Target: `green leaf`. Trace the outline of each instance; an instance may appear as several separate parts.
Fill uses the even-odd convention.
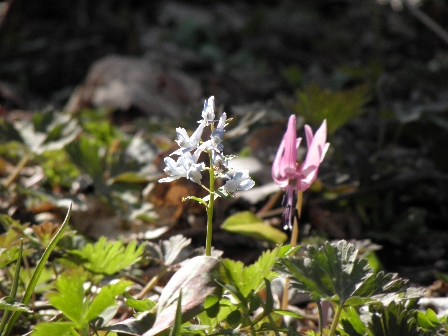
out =
[[[293,255],[297,250],[301,248],[301,245],[293,246],[291,244],[287,244],[279,247],[278,258],[282,258]]]
[[[328,300],[342,306],[354,306],[372,302],[377,302],[416,297],[421,294],[421,290],[406,292],[405,287],[406,281],[397,278],[395,274],[385,274],[381,272],[375,274],[366,259],[358,259],[354,245],[342,240],[334,244],[327,243],[318,249],[310,245],[306,250],[304,257],[288,257],[279,261],[280,267],[292,280],[292,286],[301,292],[309,293],[314,300]]]
[[[133,241],[125,247],[122,241],[111,242],[107,242],[107,238],[102,237],[94,244],[88,244],[80,250],[71,250],[70,254],[79,257],[82,261],[82,265],[88,270],[93,273],[111,275],[120,271],[130,266],[139,260],[144,250],[144,245],[142,245],[136,250],[136,241]]]
[[[326,89],[321,89],[317,84],[310,84],[301,91],[296,92],[299,101],[292,106],[297,114],[304,117],[306,121],[317,126],[325,119],[327,120],[328,134],[331,135],[339,128],[352,119],[362,114],[364,111],[363,107],[369,98],[368,92],[370,88],[366,85],[362,85],[350,90],[334,92]]]
[[[13,262],[18,259],[20,247],[18,246],[12,246],[8,248],[4,248],[0,247],[0,269],[2,269],[9,264]]]
[[[7,215],[0,215],[0,224],[5,228],[6,232],[0,235],[0,269],[17,260],[20,254],[21,239],[25,238],[25,242],[29,236],[24,235],[24,231],[27,227],[27,225],[23,225],[16,221],[11,217]],[[28,244],[23,247],[22,256],[27,256],[35,251],[29,247],[25,247],[30,244]]]
[[[342,326],[345,333],[351,336],[361,336],[365,335],[367,331],[367,327],[362,321],[355,307],[346,307],[342,313],[340,322]]]
[[[265,279],[264,278],[265,283],[266,293],[266,303],[264,309],[264,315],[267,315],[271,313],[273,309],[274,305],[274,300],[271,288],[271,284],[269,280]]]
[[[416,321],[416,311],[405,307],[403,303],[398,303],[392,302],[387,306],[382,306],[377,312],[372,315],[372,320],[368,325],[369,331],[369,335],[376,336],[402,335],[411,336],[423,335],[418,329]]]
[[[278,309],[273,311],[275,313],[284,316],[288,316],[293,317],[297,319],[302,319],[303,317],[302,315],[296,312],[295,312],[288,310],[282,310]]]
[[[89,321],[99,316],[102,312],[110,306],[115,305],[115,297],[123,293],[128,286],[132,285],[132,281],[127,281],[121,280],[119,282],[102,287],[98,295],[94,298],[89,307],[86,314],[84,320]]]
[[[126,293],[124,293],[125,297],[126,297],[125,304],[130,307],[140,312],[150,311],[156,306],[155,302],[149,299],[145,299],[139,300],[132,298],[133,297]]]
[[[239,325],[241,323],[242,319],[242,315],[240,311],[238,310],[234,310],[227,316],[226,320],[229,325],[233,327],[235,327]]]
[[[420,310],[417,314],[417,318],[418,324],[421,327],[428,329],[432,329],[437,326],[438,322],[437,316],[433,310],[428,308],[425,312],[420,312]]]
[[[88,321],[84,319],[86,307],[84,303],[85,293],[83,285],[87,279],[87,274],[80,269],[75,269],[67,271],[57,278],[55,285],[57,292],[51,292],[47,294],[49,301],[54,307],[58,309],[74,323],[77,328],[82,329]]]
[[[15,301],[16,300],[12,297],[4,297],[0,299],[0,310],[11,311],[19,311],[24,312],[31,313],[33,312],[30,308],[23,304]]]
[[[207,313],[208,317],[213,318],[217,316],[219,312],[220,307],[219,302],[220,298],[214,294],[210,294],[209,296],[208,294],[204,301],[204,308]]]
[[[254,215],[252,212],[247,211],[238,213],[227,218],[221,226],[221,228],[227,231],[236,233],[248,236],[257,239],[269,242],[275,244],[280,244],[286,241],[288,237],[285,233],[271,226],[264,223],[263,220]]]
[[[19,132],[16,128],[14,124],[4,118],[0,118],[0,138],[1,142],[5,142],[16,141],[22,143],[23,143],[23,140]]]
[[[44,322],[34,326],[32,334],[34,336],[47,336],[51,335],[66,336],[80,336],[75,330],[75,325],[71,322]]]
[[[257,293],[265,284],[265,278],[271,280],[277,276],[272,270],[273,265],[275,264],[279,249],[275,248],[274,250],[264,252],[255,263],[247,267],[244,266],[242,262],[228,259],[223,259],[223,267],[221,270],[221,276],[225,284],[233,288],[234,294],[240,293],[239,300],[248,296],[251,291]]]
[[[94,183],[100,184],[100,185],[104,184],[103,177],[103,168],[102,159],[100,156],[100,149],[101,147],[98,142],[83,135],[79,137],[76,141],[72,142],[65,146],[65,148],[71,159],[74,164],[78,166],[81,170],[89,175],[94,181]]]

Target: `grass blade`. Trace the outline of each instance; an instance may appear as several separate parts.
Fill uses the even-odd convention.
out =
[[[72,204],[70,203],[65,219],[61,226],[45,250],[40,260],[39,261],[27,287],[24,296],[20,302],[27,305],[33,293],[35,287],[38,281],[48,259],[52,251],[62,236],[65,229],[68,224],[70,218],[71,212]],[[8,336],[11,331],[13,326],[15,322],[18,318],[22,312],[14,312],[8,322],[6,326],[6,330],[2,336]]]

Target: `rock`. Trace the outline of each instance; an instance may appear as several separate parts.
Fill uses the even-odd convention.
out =
[[[91,67],[84,83],[75,90],[65,108],[72,113],[84,108],[98,108],[105,107],[125,111],[134,108],[147,115],[174,118],[180,117],[192,104],[196,104],[202,97],[202,89],[200,83],[186,74],[176,69],[165,69],[159,64],[142,58],[114,55],[110,55],[95,62]]]

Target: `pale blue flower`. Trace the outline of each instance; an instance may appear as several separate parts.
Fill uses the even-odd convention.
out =
[[[211,141],[213,145],[217,150],[222,151],[223,147],[224,146],[220,143],[223,141],[224,137],[224,128],[226,125],[226,113],[224,112],[221,116],[220,118],[217,126],[214,130],[211,135]]]
[[[247,190],[252,188],[255,184],[255,182],[250,178],[248,170],[243,170],[235,173],[232,179],[228,180],[224,186],[223,185],[223,189],[230,193],[237,191]]]
[[[214,122],[215,115],[214,111],[215,105],[214,96],[212,96],[207,100],[205,100],[203,109],[202,114],[203,121],[205,121],[205,124],[208,125]]]
[[[170,182],[180,178],[185,177],[196,183],[201,184],[201,180],[202,178],[201,173],[205,168],[205,163],[197,163],[198,155],[193,155],[188,152],[183,154],[175,161],[171,157],[166,157],[164,160],[166,167],[163,171],[169,176],[165,178],[159,179],[159,182]]]
[[[223,148],[222,142],[224,137],[224,128],[226,125],[226,113],[223,113],[220,118],[217,126],[213,131],[209,140],[203,143],[201,146],[205,149],[221,152],[222,152]]]
[[[178,139],[176,141],[180,147],[177,151],[174,152],[170,155],[181,155],[194,149],[197,147],[201,138],[203,130],[205,126],[205,122],[201,121],[198,127],[191,137],[188,136],[187,131],[183,128],[176,128],[176,131]]]
[[[180,162],[180,156],[177,161],[177,162],[172,159],[171,157],[166,157],[164,160],[166,167],[165,166],[164,171],[168,176],[168,177],[160,179],[159,178],[159,183],[168,182],[178,179],[182,177],[186,177],[186,171],[183,166]]]

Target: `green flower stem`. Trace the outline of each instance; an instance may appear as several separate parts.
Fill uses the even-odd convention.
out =
[[[213,225],[213,215],[215,187],[215,177],[213,164],[212,157],[211,153],[209,153],[210,160],[209,177],[210,175],[209,190],[209,194],[210,196],[207,208],[207,224],[206,247],[206,256],[211,256],[212,237]]]
[[[340,316],[343,309],[343,307],[342,305],[338,305],[336,310],[335,315],[333,319],[333,320],[330,331],[328,336],[334,336],[336,331],[337,325],[338,325]]]
[[[293,247],[297,246],[299,231],[298,219],[299,217],[300,220],[303,196],[303,192],[299,190],[297,196],[297,200],[296,207],[298,215],[298,217],[294,217],[293,226],[290,243],[292,247]],[[289,301],[289,284],[290,280],[289,277],[286,277],[285,282],[283,293],[281,308],[283,310],[287,310],[287,308]]]

